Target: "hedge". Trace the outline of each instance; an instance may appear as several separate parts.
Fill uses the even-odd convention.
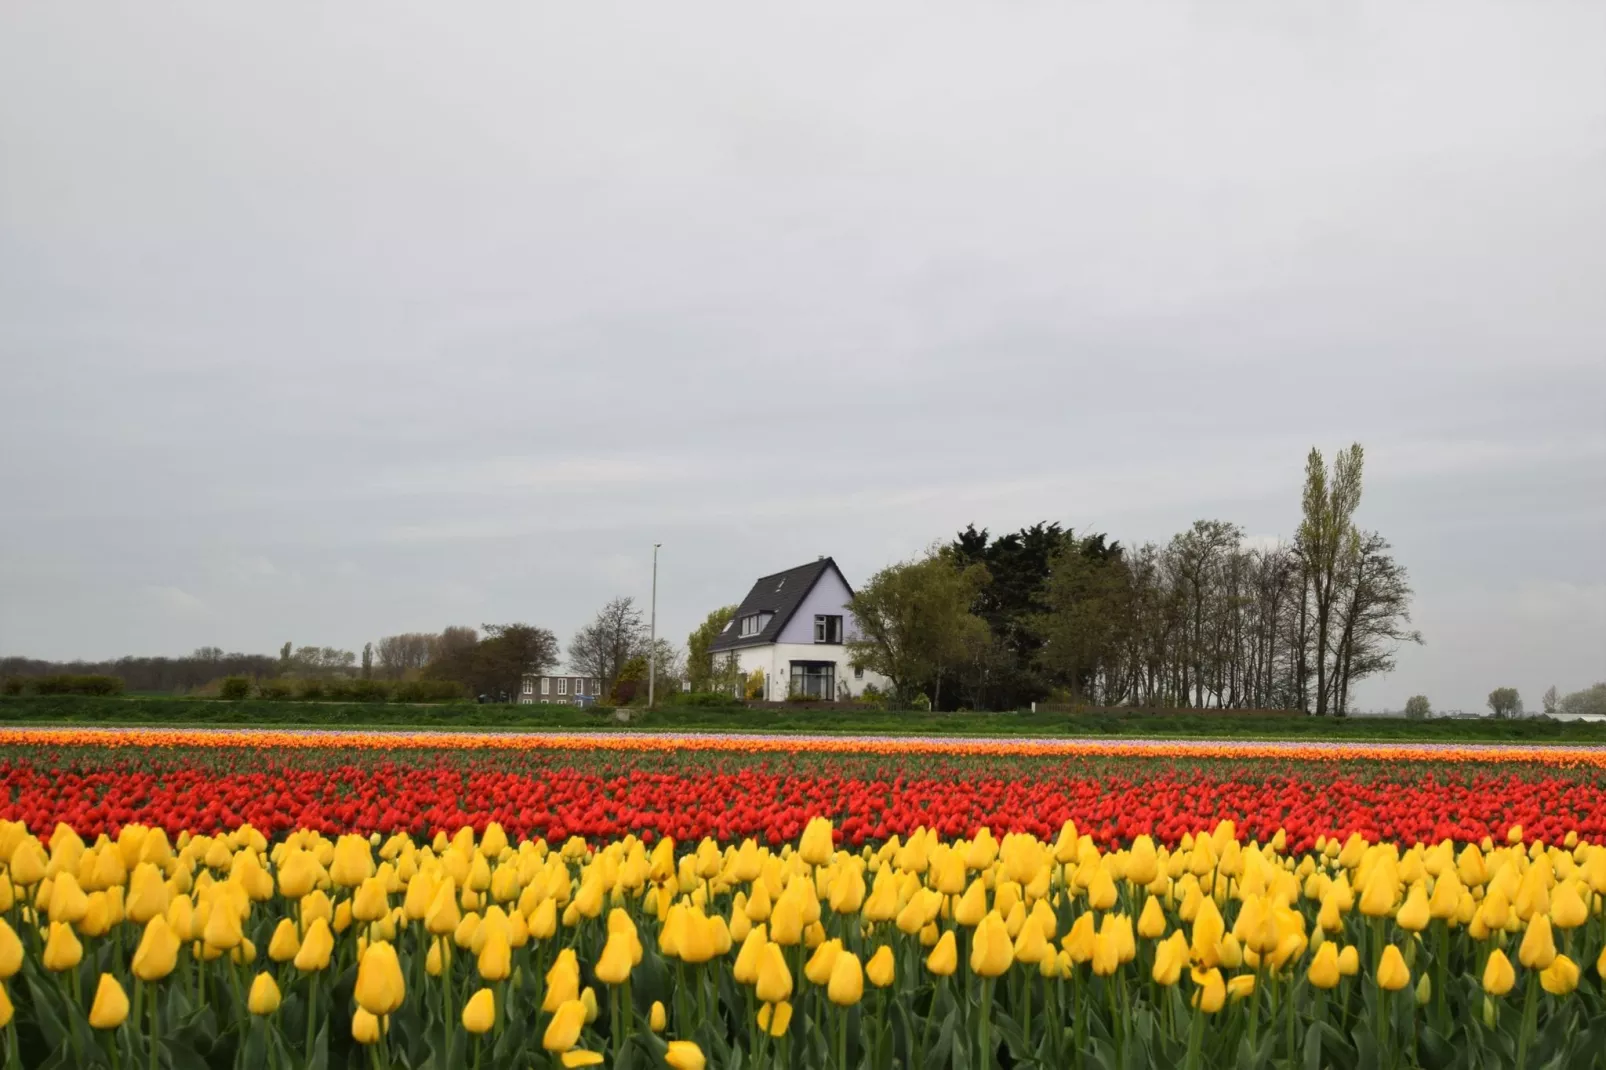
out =
[[[798,732],[903,733],[926,735],[1038,735],[1047,736],[1305,739],[1357,739],[1453,741],[1606,742],[1606,724],[1541,720],[1408,720],[1401,718],[1298,718],[1164,717],[1137,712],[1120,714],[854,712],[821,707],[756,710],[690,706],[665,707],[651,712],[632,708],[628,724],[617,722],[610,708],[557,705],[480,705],[468,702],[427,705],[361,702],[311,702],[252,699],[235,702],[203,699],[152,697],[0,696],[0,722],[52,724],[168,724],[270,726],[538,729],[569,728]]]

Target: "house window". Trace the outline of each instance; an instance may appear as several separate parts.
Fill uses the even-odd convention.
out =
[[[525,695],[532,695],[534,692],[534,680],[528,677],[523,677],[522,692]]]
[[[854,675],[856,680],[862,680],[864,677],[864,668],[861,666],[854,666]]]
[[[823,700],[832,700],[835,695],[835,674],[836,666],[834,662],[803,662],[795,661],[791,663],[790,695],[811,697]]]
[[[814,619],[815,642],[823,644],[840,644],[842,640],[842,617],[838,615],[816,615]]]
[[[550,694],[551,679],[543,676],[540,680],[540,692],[542,695],[546,695]]]
[[[560,695],[567,695],[568,691],[568,678],[559,678],[557,682],[557,693]]]
[[[583,696],[585,692],[584,687],[584,678],[574,680],[574,694],[577,696]]]
[[[764,629],[773,617],[773,612],[762,612],[742,617],[740,624],[740,635],[744,637],[757,635]]]

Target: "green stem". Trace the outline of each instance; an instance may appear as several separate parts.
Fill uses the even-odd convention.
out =
[[[441,967],[440,977],[442,994],[443,1022],[447,1050],[450,1051],[453,1031],[451,980],[446,942],[446,937],[442,935],[437,937]]]
[[[150,995],[148,1012],[149,1016],[149,1070],[158,1070],[159,1060],[159,1028],[158,995],[154,988]]]
[[[304,1053],[310,1064],[312,1057],[315,1033],[319,971],[315,971],[310,976],[309,995],[307,1009],[306,1037]]]
[[[981,993],[979,1034],[981,1049],[981,1070],[991,1070],[993,1063],[993,1054],[991,1034],[991,1007],[994,981],[984,976],[981,981]],[[846,1066],[845,1062],[840,1065]]]
[[[1449,1035],[1449,1018],[1447,1004],[1447,987],[1449,948],[1449,938],[1448,921],[1444,919],[1435,919],[1438,932],[1438,958],[1435,985],[1435,993],[1438,1023],[1442,1033]]]
[[[846,1008],[839,1008],[838,1015],[838,1029],[837,1046],[838,1050],[837,1067],[848,1068],[847,1056],[848,1012]]]
[[[1186,1070],[1198,1070],[1200,1063],[1200,1052],[1203,1030],[1203,1014],[1200,1008],[1196,1004],[1192,1012],[1187,1053],[1185,1063]]]
[[[1516,1070],[1526,1070],[1528,1049],[1535,1029],[1537,1011],[1538,975],[1531,971],[1525,979],[1526,993],[1516,1056]]]
[[[615,1065],[621,1059],[622,1035],[620,1016],[620,995],[617,987],[609,985],[610,1014],[610,1033]]]

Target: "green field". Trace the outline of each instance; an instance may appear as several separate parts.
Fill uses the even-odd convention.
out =
[[[774,709],[679,707],[648,712],[635,708],[627,725],[616,720],[613,711],[554,706],[449,704],[415,705],[260,700],[228,701],[174,697],[0,696],[0,723],[46,725],[137,725],[351,727],[535,730],[684,730],[952,735],[1225,738],[1230,739],[1606,742],[1606,725],[1544,720],[1408,720],[1396,718],[1328,718],[1175,712],[1020,713],[937,713],[910,711],[843,711],[806,707]]]

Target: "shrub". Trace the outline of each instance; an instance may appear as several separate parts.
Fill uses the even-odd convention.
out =
[[[5,677],[3,683],[0,683],[0,691],[7,695],[22,695],[24,680],[20,677],[15,676]]]
[[[326,696],[326,692],[323,681],[316,679],[300,679],[296,685],[296,697],[303,700],[321,700]]]
[[[930,698],[922,692],[916,695],[910,702],[910,709],[922,712],[929,712],[932,708]]]
[[[119,695],[124,690],[124,682],[118,677],[106,675],[82,675],[58,674],[38,677],[34,681],[34,690],[40,695]]]
[[[294,689],[290,680],[281,678],[277,678],[264,681],[258,687],[259,696],[264,699],[281,701],[291,699],[294,695]]]
[[[465,698],[465,690],[459,682],[445,680],[416,680],[401,683],[396,686],[393,693],[394,700],[399,702],[422,703],[456,701]]]
[[[369,679],[358,679],[347,682],[346,697],[354,701],[365,702],[385,702],[390,696],[390,688],[384,681]]]
[[[1406,703],[1404,713],[1407,718],[1415,720],[1422,720],[1431,716],[1431,706],[1427,696],[1417,695],[1409,698]]]
[[[249,697],[251,686],[250,680],[242,676],[231,676],[223,679],[220,684],[219,694],[222,699],[229,700],[243,700]]]

